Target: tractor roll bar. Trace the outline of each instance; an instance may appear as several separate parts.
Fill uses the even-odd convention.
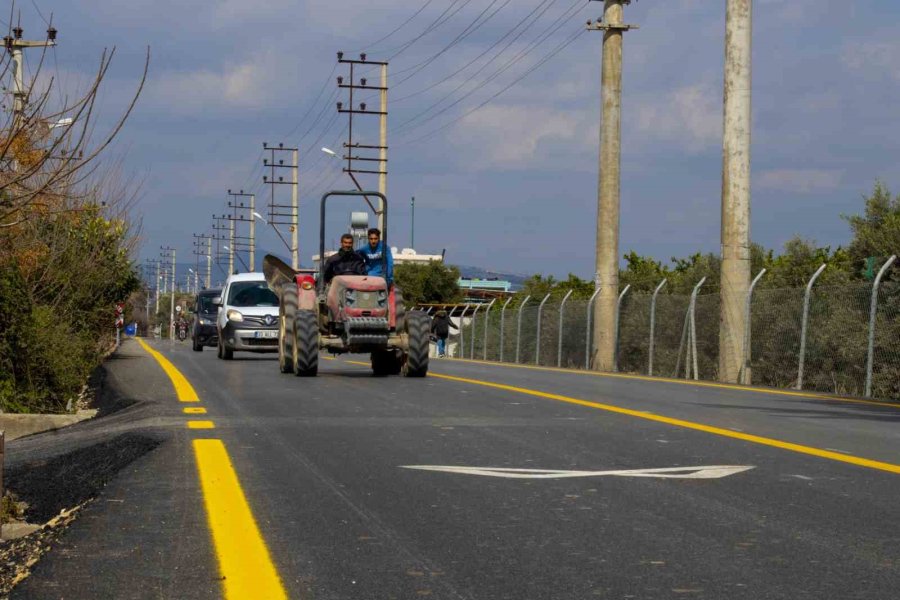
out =
[[[384,225],[384,229],[381,233],[382,255],[383,271],[386,281],[388,272],[387,253],[387,223],[388,207],[387,198],[379,192],[371,191],[359,191],[353,190],[341,191],[333,190],[323,194],[320,207],[320,226],[319,265],[319,275],[317,283],[317,291],[320,292],[324,289],[325,251],[325,214],[326,200],[332,196],[374,196],[381,199],[383,208],[382,212]]]

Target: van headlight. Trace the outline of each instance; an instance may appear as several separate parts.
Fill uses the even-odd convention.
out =
[[[243,315],[236,310],[229,309],[226,314],[228,320],[236,322],[243,322]]]

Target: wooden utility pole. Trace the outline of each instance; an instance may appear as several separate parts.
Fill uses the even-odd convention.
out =
[[[751,80],[752,0],[727,0],[725,48],[724,103],[721,247],[720,323],[719,336],[719,380],[736,384],[740,375],[744,359],[745,340],[749,339],[745,321],[745,306],[751,278],[750,243]]]
[[[616,339],[616,310],[618,294],[618,269],[619,247],[621,112],[623,33],[637,27],[623,24],[624,5],[630,4],[630,0],[605,0],[603,21],[588,22],[588,30],[603,31],[601,83],[601,99],[602,111],[600,137],[595,284],[600,291],[594,305],[593,331],[594,345],[594,368],[601,371],[613,371],[615,367]]]

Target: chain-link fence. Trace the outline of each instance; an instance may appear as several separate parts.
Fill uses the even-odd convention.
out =
[[[758,289],[753,292],[748,312],[749,336],[737,344],[750,350],[741,374],[744,382],[765,386],[810,390],[839,395],[900,399],[900,282],[888,282],[878,285],[866,282],[838,287],[810,287],[808,297],[806,288]],[[622,296],[618,317],[617,370],[621,372],[668,377],[685,377],[715,381],[719,375],[720,297],[717,290],[699,288],[692,308],[691,295],[648,292],[626,293]],[[585,369],[593,349],[590,328],[593,304],[588,298],[554,296],[522,302],[518,299],[504,310],[500,303],[468,307],[459,319],[460,331],[451,337],[452,356],[533,365]],[[874,314],[872,293],[878,289]]]

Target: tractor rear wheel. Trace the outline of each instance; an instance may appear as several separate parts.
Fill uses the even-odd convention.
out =
[[[405,325],[408,338],[408,353],[405,361],[402,366],[402,374],[407,377],[426,377],[429,364],[429,351],[431,319],[423,311],[413,311],[406,314],[405,319]]]
[[[294,368],[292,348],[291,344],[293,335],[295,315],[297,308],[297,290],[294,281],[283,285],[281,293],[281,300],[279,310],[279,337],[278,342],[279,366],[281,373],[294,373]]]
[[[308,310],[296,310],[294,319],[292,357],[294,375],[306,377],[317,375],[318,365],[318,349],[319,334],[317,320],[315,312]]]

